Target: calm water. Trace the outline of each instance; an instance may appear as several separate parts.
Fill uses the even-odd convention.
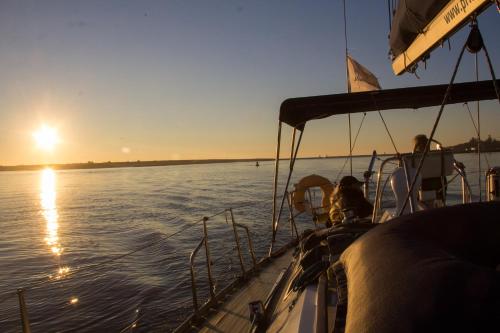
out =
[[[202,225],[198,224],[172,238],[168,236],[205,217],[233,206],[236,221],[250,227],[258,259],[268,251],[270,236],[271,204],[274,166],[272,162],[262,162],[258,169],[251,163],[242,163],[117,169],[23,172],[0,172],[0,318],[0,332],[20,332],[19,312],[15,289],[27,286],[26,299],[33,332],[75,331],[90,332],[107,330],[118,332],[139,318],[135,331],[163,331],[176,327],[191,311],[191,294],[189,272],[189,254],[202,237]],[[209,220],[208,228],[217,288],[221,288],[239,272],[232,231],[222,214]],[[316,173],[335,180],[345,159],[298,160],[292,183],[305,175]],[[458,155],[457,159],[465,162],[474,193],[477,197],[477,162],[474,155]],[[202,251],[196,263],[201,301],[208,296]],[[354,172],[359,176],[367,167],[369,158],[354,158]],[[290,229],[284,222],[279,233],[281,244],[290,238]],[[450,187],[455,201],[461,200],[458,190],[459,182],[455,181]],[[500,154],[487,154],[490,165],[500,165]],[[121,259],[108,262],[111,258],[147,246],[149,247]],[[313,224],[306,216],[299,224],[299,231]],[[245,264],[250,268],[250,259],[246,255]],[[287,166],[285,160],[282,164],[284,172]]]

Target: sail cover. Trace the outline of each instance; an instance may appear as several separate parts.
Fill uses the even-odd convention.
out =
[[[396,12],[393,17],[390,35],[390,47],[392,55],[395,57],[404,52],[417,36],[450,0],[400,0],[398,4]]]
[[[438,105],[442,103],[448,84],[395,89],[317,96],[286,99],[281,105],[279,120],[293,127],[301,129],[308,120],[319,119],[340,114],[365,112],[381,110],[410,108],[414,109]],[[493,81],[482,81],[453,84],[446,104],[462,103],[470,101],[495,99],[496,97]],[[500,86],[500,80],[496,80],[497,86]]]

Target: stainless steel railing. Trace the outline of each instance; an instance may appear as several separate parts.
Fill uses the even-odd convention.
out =
[[[234,216],[232,208],[229,208],[225,213],[229,212],[234,233],[236,243],[239,257],[243,275],[245,275],[246,271],[243,262],[243,258],[239,241],[239,237],[236,228],[237,227],[244,229],[246,233],[248,244],[249,253],[251,257],[253,265],[253,269],[255,270],[257,265],[255,254],[251,237],[250,232],[248,227],[242,224],[235,222]]]
[[[24,295],[24,289],[20,288],[17,290],[18,300],[19,298],[20,312],[23,333],[31,333],[30,324],[28,316],[27,308]]]
[[[379,167],[377,179],[377,184],[375,197],[374,204],[374,209],[372,217],[372,223],[376,223],[380,213],[383,193],[388,182],[390,179],[390,175],[383,184],[382,180],[384,168],[387,163],[391,163],[395,161],[399,161],[402,165],[404,169],[408,190],[410,186],[410,178],[405,161],[399,157],[391,157],[382,161]],[[461,176],[461,185],[462,203],[470,203],[472,200],[471,193],[472,193],[470,185],[468,181],[466,172],[463,163],[457,161],[453,161],[453,167],[457,173],[457,176]],[[412,196],[410,196],[410,207],[412,212],[415,208],[415,204],[412,200]]]
[[[249,273],[257,270],[258,263],[256,259],[249,228],[242,224],[236,223],[235,220],[232,208],[224,210],[226,221],[228,224],[230,219],[232,226],[236,248],[238,253],[238,257],[241,270],[241,275],[238,277],[245,279]],[[207,269],[210,297],[207,303],[214,304],[217,302],[217,296],[215,292],[215,287],[212,272],[212,259],[210,255],[210,250],[208,240],[207,222],[209,221],[209,217],[203,217],[203,237],[190,255],[190,262],[191,284],[193,303],[194,315],[195,319],[200,317],[200,309],[198,299],[195,266],[194,260],[203,245],[205,249],[205,257]],[[253,267],[248,270],[245,267],[241,248],[240,239],[237,228],[241,228],[245,230],[248,243],[249,254],[252,260]]]
[[[199,308],[197,298],[197,292],[195,275],[194,266],[194,259],[198,251],[199,251],[205,240],[204,236],[197,246],[192,252],[190,255],[190,264],[191,282],[192,286],[193,302],[193,308],[196,315],[198,314]]]
[[[193,307],[196,317],[198,317],[199,307],[198,305],[197,292],[195,273],[194,266],[194,260],[196,255],[203,245],[204,245],[206,257],[206,264],[207,268],[209,285],[210,297],[210,302],[215,302],[215,288],[212,275],[211,266],[212,261],[210,255],[210,250],[208,244],[208,233],[206,224],[209,219],[208,217],[203,217],[203,230],[204,236],[194,250],[190,253],[190,268],[193,299]]]

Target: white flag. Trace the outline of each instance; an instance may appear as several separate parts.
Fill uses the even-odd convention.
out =
[[[347,58],[350,89],[351,92],[360,92],[365,91],[380,90],[381,88],[377,79],[368,69],[361,65],[349,56]]]

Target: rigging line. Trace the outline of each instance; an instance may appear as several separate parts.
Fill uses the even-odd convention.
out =
[[[98,272],[98,270],[104,267],[108,262],[101,262],[103,263],[89,265],[85,266],[81,266],[76,270],[71,273],[75,274],[89,271],[91,268],[93,272]],[[162,238],[158,240],[158,242],[151,243],[147,245],[144,249],[154,245],[158,244],[163,240],[165,240],[176,235],[171,235],[166,238]],[[54,282],[51,280],[48,281],[44,280],[43,281],[35,282],[33,286],[32,284],[29,288],[37,287],[38,285],[42,285],[46,282]],[[239,209],[254,205],[253,204],[249,204],[241,205],[236,207],[232,207],[232,209]],[[221,215],[227,211],[227,209],[220,212],[212,215],[208,217],[210,219],[219,215]],[[191,225],[178,232],[179,233],[190,228],[193,225]],[[203,219],[193,224],[195,225],[203,221]],[[100,272],[101,273],[96,273],[101,275],[106,272]],[[134,253],[129,253],[123,256],[129,255]],[[261,200],[258,202],[263,202],[266,200]],[[70,275],[68,272],[65,277]],[[111,259],[116,260],[121,258]],[[140,250],[133,252],[137,252],[142,249],[138,249]],[[175,254],[177,251],[172,252]],[[58,281],[53,281],[56,282]]]
[[[276,152],[275,166],[273,186],[272,219],[272,237],[269,251],[269,255],[271,255],[273,251],[274,244],[276,233],[275,229],[276,221],[276,202],[278,182],[279,165],[280,155],[281,138],[282,124],[281,120],[278,125],[278,134]]]
[[[221,260],[222,259],[227,258],[226,256],[222,256],[214,260],[212,260],[212,264],[214,264]],[[183,276],[179,278],[181,280],[188,276],[189,276],[190,272],[185,272]],[[160,286],[155,286],[155,288],[159,288],[165,290],[170,290],[170,288],[168,288]],[[234,208],[231,209],[237,209],[241,207],[245,207],[248,206],[247,204],[246,206],[242,206]],[[214,217],[221,214],[219,212],[217,215],[213,215],[210,217]],[[234,246],[232,250],[237,249]],[[89,267],[90,266],[85,266],[85,268]],[[261,200],[262,202],[265,200]],[[0,304],[2,303],[0,300]],[[94,272],[96,271],[95,269]],[[98,268],[100,268],[99,266]],[[15,293],[14,294],[15,296]]]
[[[153,246],[171,238],[185,231],[202,222],[203,222],[204,218],[192,223],[174,233],[165,236],[151,243],[145,245],[129,252],[119,255],[95,264],[90,265],[76,268],[63,276],[65,277],[71,276],[83,271],[91,270],[124,258],[133,254],[141,251],[145,249]],[[26,290],[43,285],[47,283],[52,282],[52,280],[44,280],[32,283],[22,289]],[[222,214],[226,211],[224,210],[207,217],[209,219]]]
[[[280,206],[278,212],[275,223],[275,232],[279,231],[278,230],[279,222],[283,209],[285,200],[286,200],[286,193],[288,190],[295,162],[296,162],[297,156],[305,128],[305,126],[300,132],[298,140],[295,148],[295,152],[292,151],[291,153],[293,157],[290,162],[290,168],[285,186],[285,190],[281,200]],[[296,130],[294,127],[294,131],[293,138],[295,141],[295,134]]]
[[[474,119],[472,115],[472,113],[469,106],[467,102],[465,102],[464,105],[467,109],[472,123],[475,129],[476,136],[477,134],[478,136],[478,129]]]
[[[350,83],[349,79],[348,58],[348,47],[347,32],[347,28],[346,9],[345,0],[343,0],[343,9],[344,27],[345,49],[345,55],[346,75],[347,93],[350,93],[351,91]],[[352,114],[348,113],[348,117],[349,137],[349,149],[350,169],[350,173],[352,176],[352,149],[353,151],[352,142],[352,138],[351,119],[351,115]]]
[[[383,117],[380,110],[377,110],[378,113],[382,121],[390,139],[393,146],[395,150],[396,154],[399,154],[399,152],[396,146],[392,136],[389,130],[384,118]],[[372,94],[371,98],[372,97],[373,102],[378,109],[378,107],[375,99]]]
[[[349,112],[348,116],[349,132],[349,152],[350,170],[350,175],[352,176],[353,171],[352,164],[352,152],[353,148],[352,143],[351,124],[351,116]]]
[[[492,78],[493,84],[497,98],[500,104],[500,93],[499,88],[497,85],[496,77],[495,74],[494,69],[485,44],[483,42],[483,48],[487,61],[490,72],[490,74]]]
[[[359,134],[365,118],[366,117],[366,113],[365,112],[361,121],[354,140],[353,145],[351,152],[352,155],[352,151],[355,147]],[[337,175],[335,180],[334,183],[337,183],[341,174],[342,174],[349,159],[349,157],[348,156],[345,160],[343,165],[341,169]],[[352,176],[352,171],[351,174]]]
[[[468,42],[465,42],[461,50],[456,64],[449,84],[446,91],[437,116],[430,135],[421,158],[420,159],[416,172],[413,178],[407,194],[402,207],[398,213],[398,217],[402,215],[406,207],[412,193],[414,189],[419,175],[422,169],[424,161],[428,154],[430,149],[430,145],[432,141],[441,117],[445,106],[451,91],[452,86],[454,81],[465,50]]]
[[[477,148],[478,152],[478,168],[479,172],[478,176],[479,192],[479,202],[483,201],[482,200],[481,171],[481,137],[480,116],[480,104],[478,99],[476,106],[477,106],[477,128],[478,144]],[[480,81],[479,80],[478,61],[478,56],[477,52],[474,54],[475,58],[475,68],[476,82]]]
[[[456,174],[448,181],[447,182],[448,185],[452,183],[459,175],[460,177],[460,174],[458,173]]]
[[[500,95],[496,80],[495,73],[485,44],[483,40],[482,46],[488,65],[492,79],[495,92],[500,103]],[[476,68],[476,80],[478,80],[478,69],[477,52],[476,54],[476,62],[475,60]],[[479,100],[478,103],[478,132],[479,132],[478,136],[480,137],[479,108]],[[479,198],[481,202],[481,181],[479,181],[479,191],[480,189]],[[475,21],[475,24],[478,30],[479,34],[481,38],[482,39],[477,21]],[[481,162],[479,156],[479,167]],[[478,140],[478,145],[480,144],[480,140]],[[480,150],[478,150],[479,155],[480,154]],[[479,171],[481,171],[480,168]]]
[[[464,104],[467,108],[469,115],[475,129],[476,133],[476,134],[479,138],[479,132],[473,117],[469,106],[467,102],[464,103]],[[485,158],[487,165],[487,166],[489,170],[490,166],[489,160],[487,155],[483,155]]]
[[[389,30],[389,35],[390,37],[390,32],[392,28],[391,23],[391,0],[387,0],[388,10],[388,14]]]
[[[383,117],[380,111],[378,111],[378,113],[383,123],[388,135],[390,139],[394,149],[395,149],[396,154],[399,154],[399,152],[397,148],[393,138],[389,130],[384,118]]]
[[[68,277],[79,273],[98,269],[105,265],[123,258],[158,244],[181,233],[202,222],[203,222],[203,218],[190,224],[176,232],[169,235],[164,235],[159,239],[142,247],[138,248],[134,250],[103,261],[92,265],[81,266],[72,270],[68,273],[63,276]],[[23,288],[25,290],[31,289],[54,281],[51,279],[47,280],[46,279],[34,282]],[[213,214],[207,217],[209,219],[221,215],[227,211],[227,209],[218,212]],[[249,203],[250,204],[241,205],[231,209],[238,209],[254,205]],[[266,200],[260,200],[257,202],[263,202]],[[3,303],[4,299],[0,303]]]

